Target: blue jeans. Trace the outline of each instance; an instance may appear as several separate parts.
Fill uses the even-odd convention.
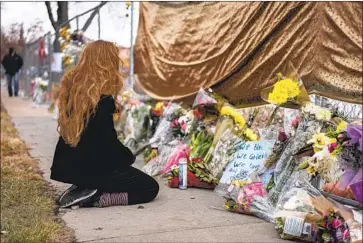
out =
[[[9,96],[13,96],[13,85],[14,87],[14,93],[16,97],[18,95],[19,87],[19,72],[16,73],[16,74],[12,76],[13,75],[6,74],[7,83],[8,87]]]

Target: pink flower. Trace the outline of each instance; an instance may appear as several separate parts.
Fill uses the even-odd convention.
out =
[[[295,128],[297,128],[300,122],[300,117],[298,116],[292,121],[291,125]]]
[[[350,236],[349,229],[345,229],[343,233],[343,240],[345,241],[350,239]]]
[[[329,144],[328,147],[329,152],[331,153],[337,148],[338,144],[336,143],[331,143],[333,144]]]
[[[170,127],[173,128],[177,126],[178,126],[179,122],[178,124],[178,120],[175,120],[171,122]]]
[[[184,132],[187,128],[187,124],[183,121],[184,122],[180,123],[181,128]]]
[[[342,224],[342,221],[336,218],[334,219],[333,219],[332,223],[331,223],[333,228],[335,229],[339,228]]]

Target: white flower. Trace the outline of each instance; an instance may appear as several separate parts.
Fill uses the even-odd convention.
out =
[[[312,114],[315,108],[315,105],[313,103],[309,103],[305,105],[302,109],[303,112],[307,113]]]
[[[316,112],[315,110],[315,115],[317,119],[318,120],[322,120],[329,121],[331,118],[331,112],[328,110],[323,108],[317,107]]]

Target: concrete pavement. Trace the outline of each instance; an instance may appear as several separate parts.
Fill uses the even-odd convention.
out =
[[[101,242],[105,243],[118,242],[287,242],[280,239],[274,229],[274,225],[254,217],[226,212],[222,207],[222,199],[215,195],[213,191],[198,189],[179,190],[167,187],[165,181],[159,179],[160,187],[160,192],[158,196],[153,202],[145,204],[143,209],[137,206],[124,206],[104,208],[82,208],[75,210],[61,210],[62,217],[68,226],[74,229],[78,242]],[[58,194],[69,186],[65,184],[49,180],[51,162],[58,136],[56,129],[56,122],[44,107],[32,108],[31,101],[18,98],[8,98],[5,88],[1,86],[1,99],[13,121],[21,137],[29,147],[31,156],[39,161],[39,168],[44,172],[43,177],[54,186]],[[143,162],[137,160],[136,167],[140,168]]]

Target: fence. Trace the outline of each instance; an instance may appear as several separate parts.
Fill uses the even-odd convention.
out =
[[[41,77],[44,79],[50,79],[51,72],[52,52],[53,49],[51,32],[47,34],[33,42],[25,44],[23,51],[23,56],[24,64],[21,72],[20,81],[20,88],[24,93],[24,97],[30,97],[32,93],[32,86],[31,81],[37,77]],[[46,57],[42,59],[39,52],[42,41],[44,44],[44,48],[48,50]]]
[[[310,97],[311,101],[317,105],[322,107],[329,108],[336,111],[340,116],[344,117],[347,121],[351,122],[355,120],[361,120],[363,116],[363,106],[360,104],[354,104],[336,100],[331,99],[317,95],[310,95]]]
[[[52,64],[55,60],[53,58],[54,50],[53,43],[56,36],[55,34],[49,32],[35,41],[34,42],[25,44],[22,55],[24,62],[20,78],[20,88],[23,92],[25,98],[30,98],[32,95],[32,82],[35,78],[39,77],[45,80],[49,80],[47,93],[50,94],[53,84],[58,83],[64,72],[63,67],[61,72],[52,72]],[[61,27],[71,23],[72,22],[76,22],[77,29],[79,29],[79,19],[84,16],[93,11],[99,9],[95,12],[98,16],[98,38],[99,40],[101,31],[100,18],[100,13],[99,8],[103,6],[107,2],[102,2],[102,3],[93,8],[86,11],[72,18],[66,22],[61,24],[59,27]],[[47,54],[45,58],[41,58],[39,53],[43,41],[45,47],[43,48],[47,50]]]

